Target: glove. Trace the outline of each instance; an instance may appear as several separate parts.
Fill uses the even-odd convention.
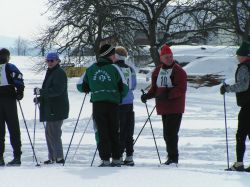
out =
[[[40,97],[35,97],[33,100],[33,101],[35,104],[39,104],[40,102]]]
[[[35,88],[34,89],[34,95],[40,95],[40,91],[41,89],[37,87]]]
[[[24,91],[21,91],[17,90],[16,94],[16,98],[18,101],[22,100],[24,95],[23,92]]]
[[[228,87],[228,85],[227,84],[223,84],[220,89],[221,96],[222,95],[224,95],[226,91],[226,87]]]
[[[146,103],[148,98],[147,93],[146,95],[145,93],[141,95],[141,101],[144,103]]]

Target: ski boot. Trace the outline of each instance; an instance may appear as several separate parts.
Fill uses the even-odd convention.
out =
[[[125,161],[124,159],[124,164],[122,165],[130,166],[134,166],[133,156],[126,156]]]
[[[239,172],[244,171],[244,167],[243,162],[236,162],[229,168],[225,170],[228,171],[241,171]]]
[[[109,165],[112,167],[121,167],[121,164],[120,159],[113,159],[111,164]]]
[[[57,159],[56,162],[58,164],[64,164],[65,162],[66,161],[62,158],[63,159]]]
[[[44,161],[45,166],[46,165],[52,164],[56,161],[54,159],[50,160],[51,159]]]
[[[2,157],[0,157],[0,167],[3,166],[5,166],[4,158]]]
[[[102,160],[101,164],[97,167],[110,167],[111,165],[109,160]]]
[[[15,158],[11,161],[7,163],[7,166],[20,166],[21,164],[21,158],[19,157],[13,157]]]
[[[174,159],[168,158],[168,160],[164,163],[165,165],[176,164],[177,165],[178,164],[178,160]]]

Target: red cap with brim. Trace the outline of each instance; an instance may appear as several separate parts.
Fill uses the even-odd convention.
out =
[[[169,46],[165,44],[164,44],[161,49],[160,53],[160,57],[161,56],[168,54],[172,54],[173,56],[173,54]]]

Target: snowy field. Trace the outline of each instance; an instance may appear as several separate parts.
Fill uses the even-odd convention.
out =
[[[137,187],[158,187],[162,186],[168,187],[247,187],[250,183],[250,173],[228,172],[223,171],[227,166],[223,98],[219,92],[220,86],[196,89],[189,86],[187,91],[186,108],[179,135],[179,151],[180,155],[178,167],[160,165],[149,124],[145,128],[135,145],[134,161],[136,165],[132,167],[110,168],[98,168],[100,161],[97,154],[92,168],[90,166],[96,147],[92,125],[92,121],[85,127],[91,116],[92,108],[87,95],[80,119],[65,166],[56,165],[36,167],[33,159],[33,155],[22,116],[19,108],[19,115],[23,147],[22,165],[18,167],[0,167],[0,187],[53,187],[57,186],[64,187],[81,187],[85,186],[116,187],[124,186]],[[183,46],[172,48],[177,57],[185,58],[185,54],[194,60],[185,68],[188,74],[194,74],[219,73],[226,76],[228,82],[233,82],[236,61],[234,48],[207,46],[206,53],[198,47]],[[45,73],[37,74],[32,71],[35,60],[28,57],[12,57],[11,62],[17,65],[24,75],[25,83],[25,96],[21,103],[32,140],[35,115],[35,107],[33,103],[33,87],[41,87]],[[70,107],[70,116],[63,124],[63,144],[65,155],[69,144],[76,122],[84,96],[75,89],[78,78],[68,79]],[[235,136],[237,124],[237,116],[239,109],[236,105],[234,94],[226,94],[226,101],[230,166],[235,160]],[[136,138],[147,117],[145,105],[140,100],[141,88],[145,88],[149,84],[143,74],[138,74],[138,86],[136,91],[134,104],[136,119],[134,139]],[[45,140],[43,124],[37,121],[35,141],[35,150],[39,163],[47,159],[47,149]],[[161,118],[154,113],[151,119],[162,163],[166,161],[165,143],[163,139]],[[6,141],[5,162],[12,160],[12,149],[9,143],[9,136],[7,132]],[[250,153],[248,148],[245,157],[245,165],[250,164]],[[154,100],[149,100],[148,105],[150,112],[155,104]],[[76,153],[77,147],[85,129],[86,130],[79,148]],[[204,57],[197,60],[189,55]],[[246,146],[249,148],[249,141]]]

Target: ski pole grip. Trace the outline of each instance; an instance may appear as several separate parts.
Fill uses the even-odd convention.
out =
[[[144,95],[145,93],[143,89],[142,88],[141,91]]]

